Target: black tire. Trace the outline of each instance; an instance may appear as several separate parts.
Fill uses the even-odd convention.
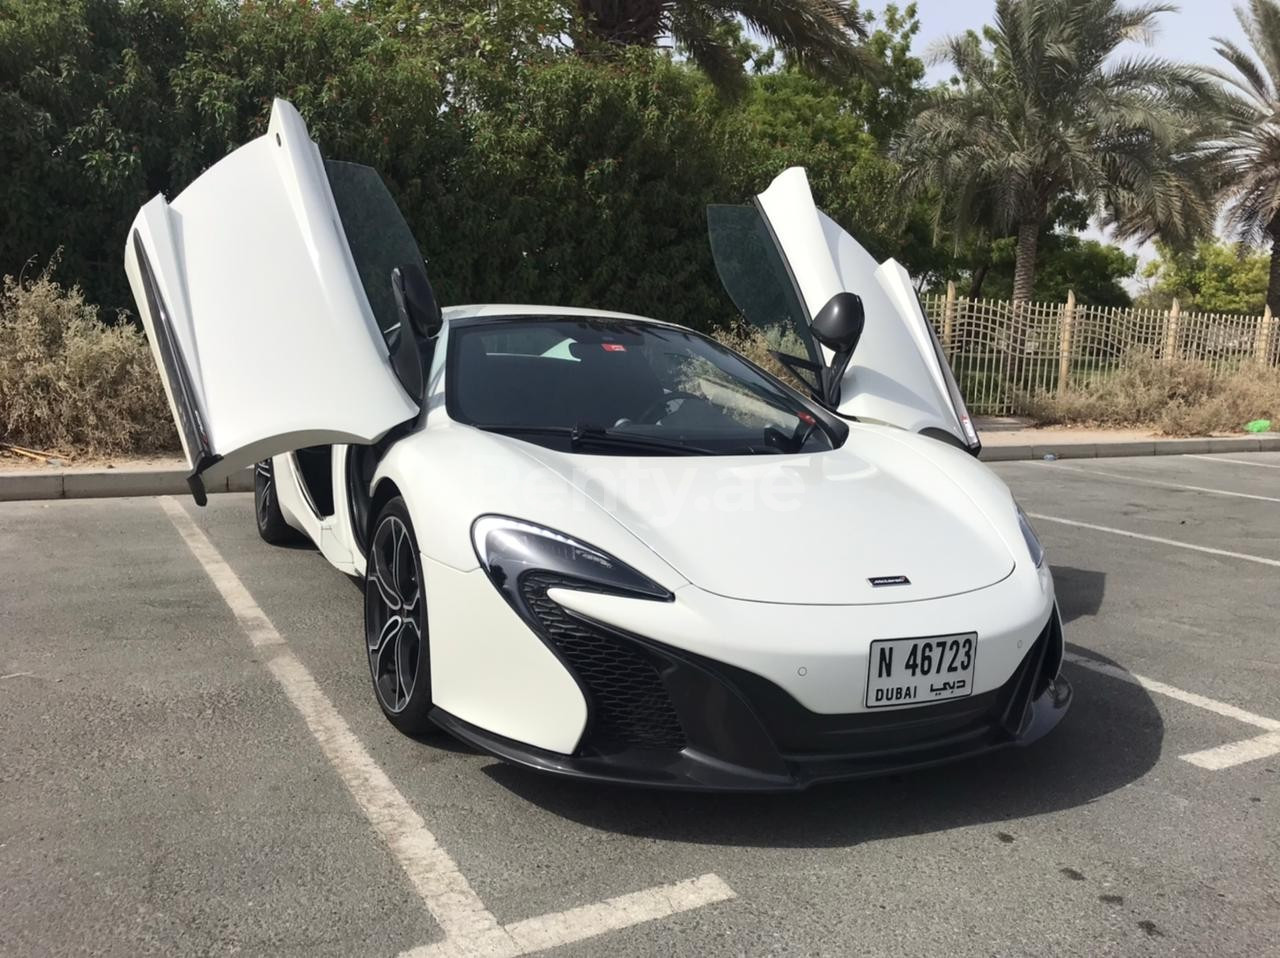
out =
[[[426,603],[422,582],[421,559],[409,514],[402,498],[396,497],[385,503],[378,515],[369,538],[365,587],[365,646],[376,699],[386,718],[400,731],[411,736],[420,736],[434,728],[429,718],[432,707]]]
[[[258,462],[255,466],[254,499],[256,524],[260,537],[269,544],[282,545],[296,543],[302,540],[302,535],[287,523],[280,510],[271,459]]]

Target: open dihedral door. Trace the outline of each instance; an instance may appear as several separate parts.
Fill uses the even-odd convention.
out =
[[[812,336],[808,325],[837,293],[850,292],[862,297],[866,325],[841,382],[839,414],[886,423],[948,441],[977,454],[981,445],[953,375],[904,268],[892,259],[879,264],[862,246],[815,206],[803,168],[790,168],[779,175],[751,206],[711,206],[707,214],[713,254],[722,283],[746,320],[762,329],[775,350],[818,366],[830,362],[832,356]]]
[[[393,364],[389,348],[410,331],[399,329],[390,270],[397,265],[426,273],[418,247],[380,179],[367,167],[324,161],[295,108],[276,99],[266,134],[231,153],[203,174],[171,202],[157,195],[138,212],[126,243],[125,266],[192,470],[189,481],[197,501],[203,504],[205,484],[271,455],[308,446],[333,443],[370,443],[417,414],[419,397]]]

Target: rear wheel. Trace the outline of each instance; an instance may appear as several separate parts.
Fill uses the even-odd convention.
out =
[[[270,544],[286,544],[300,541],[301,535],[287,523],[283,516],[279,506],[276,483],[271,459],[266,459],[255,464],[255,474],[254,493],[256,524],[261,538]]]
[[[402,732],[419,736],[433,727],[428,717],[432,708],[426,606],[420,557],[409,514],[402,498],[396,497],[387,502],[378,515],[369,543],[365,587],[365,643],[375,695],[386,718]]]

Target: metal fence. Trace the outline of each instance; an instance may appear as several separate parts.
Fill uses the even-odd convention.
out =
[[[934,324],[970,410],[975,414],[1006,415],[1019,412],[1024,395],[1084,387],[1121,368],[1128,358],[1142,354],[1166,361],[1183,360],[1202,362],[1217,371],[1230,371],[1248,362],[1280,367],[1280,336],[1269,308],[1262,316],[1181,312],[1176,299],[1169,310],[1078,305],[1070,293],[1066,303],[1017,302],[958,298],[954,284],[949,284],[947,293],[923,296],[926,312]]]

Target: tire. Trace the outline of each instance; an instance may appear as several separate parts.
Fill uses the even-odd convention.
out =
[[[296,543],[302,540],[303,536],[286,522],[280,509],[271,458],[258,462],[255,466],[254,499],[256,524],[260,537],[269,544],[280,545]]]
[[[428,716],[432,709],[426,603],[422,582],[421,559],[409,514],[402,498],[396,497],[387,502],[379,513],[369,539],[365,587],[365,646],[375,697],[386,718],[402,733],[419,737],[434,728]]]

